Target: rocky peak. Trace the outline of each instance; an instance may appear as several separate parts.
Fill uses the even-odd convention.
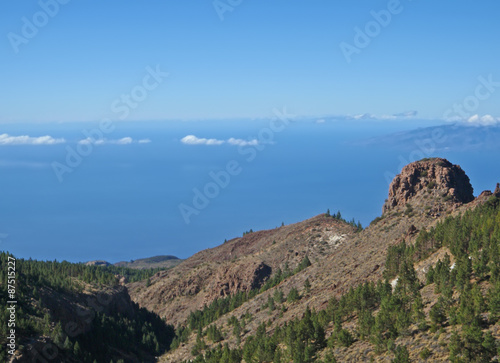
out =
[[[407,165],[402,169],[401,173],[394,178],[389,188],[389,196],[383,207],[383,213],[387,212],[393,209],[407,205],[410,201],[421,202],[425,204],[425,199],[429,199],[435,200],[440,198],[442,202],[449,205],[469,203],[474,200],[473,191],[469,178],[461,168],[460,166],[452,164],[448,160],[440,158],[430,158],[414,162]]]

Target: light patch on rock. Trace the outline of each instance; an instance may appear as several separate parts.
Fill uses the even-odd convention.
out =
[[[390,284],[393,290],[396,288],[399,278],[400,277],[397,277],[391,281]]]
[[[335,246],[335,247],[341,244],[344,239],[345,241],[346,234],[339,235],[337,234],[332,234],[334,235],[330,235],[329,238],[328,243],[331,245]]]

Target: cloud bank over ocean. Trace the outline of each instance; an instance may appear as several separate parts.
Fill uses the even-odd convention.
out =
[[[194,135],[187,135],[180,140],[183,144],[190,145],[206,145],[211,146],[227,144],[235,146],[240,146],[257,145],[259,141],[255,139],[249,140],[238,139],[232,137],[226,140],[222,140],[213,138],[209,139],[205,138],[200,138]]]
[[[45,145],[51,145],[64,144],[69,142],[64,138],[56,138],[49,135],[37,136],[36,137],[27,135],[13,136],[6,133],[0,135],[0,146],[19,145],[32,145],[36,146]],[[126,145],[134,143],[145,144],[151,143],[151,140],[147,138],[143,139],[135,140],[131,137],[125,137],[118,139],[101,139],[95,140],[91,138],[82,139],[78,141],[78,144],[85,144],[106,145]]]
[[[48,135],[37,137],[33,137],[26,135],[16,136],[12,136],[8,134],[4,133],[5,134],[0,134],[0,145],[51,145],[64,143],[67,141],[63,138],[54,138]]]

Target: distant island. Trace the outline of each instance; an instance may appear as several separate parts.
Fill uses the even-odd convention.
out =
[[[123,267],[135,269],[152,269],[159,268],[166,269],[174,267],[181,263],[183,260],[175,256],[169,255],[160,255],[156,256],[128,261],[122,261],[112,264],[106,261],[102,260],[97,260],[86,262],[85,265],[90,266],[110,266]]]

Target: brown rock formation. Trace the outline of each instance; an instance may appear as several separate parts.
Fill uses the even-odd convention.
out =
[[[215,279],[210,282],[208,286],[208,290],[210,293],[208,297],[208,301],[211,301],[219,297],[224,297],[235,293],[239,291],[248,291],[259,288],[271,274],[273,268],[262,262],[254,261],[248,264],[236,265],[226,265],[218,270],[216,274]]]
[[[429,196],[435,201],[438,196],[447,204],[461,204],[468,203],[474,200],[473,191],[470,180],[460,166],[454,165],[445,159],[439,158],[433,158],[431,159],[425,159],[406,165],[402,170],[400,174],[396,176],[390,186],[388,199],[383,208],[384,213],[396,208],[403,206],[414,200],[422,200]]]

